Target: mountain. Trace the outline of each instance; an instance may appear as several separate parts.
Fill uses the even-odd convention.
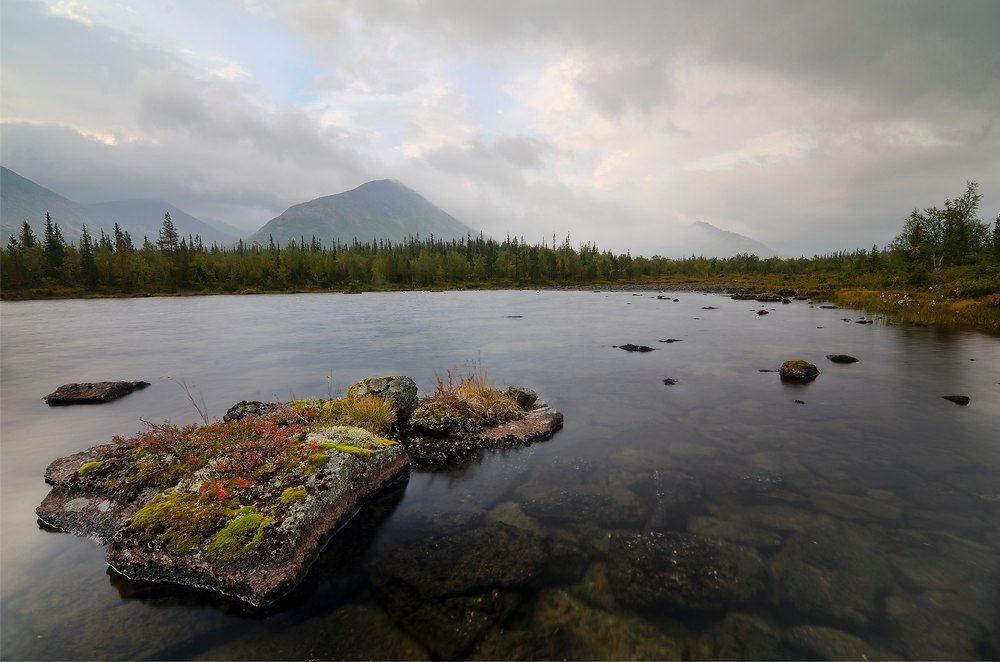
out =
[[[707,222],[695,222],[681,232],[674,243],[679,253],[670,257],[689,257],[693,255],[698,256],[723,258],[745,253],[756,255],[761,258],[777,257],[777,252],[764,244],[746,236],[734,232],[723,230]]]
[[[116,222],[129,232],[136,246],[140,246],[144,236],[155,242],[161,229],[165,213],[170,213],[171,220],[181,237],[185,238],[189,235],[199,235],[206,246],[214,242],[223,245],[235,243],[239,238],[239,232],[235,230],[230,231],[226,228],[220,228],[218,224],[209,224],[164,201],[156,200],[121,200],[86,205],[86,208],[105,218],[111,219],[112,223]]]
[[[285,245],[289,240],[310,239],[314,236],[328,246],[335,240],[346,243],[356,238],[360,241],[379,239],[403,241],[409,236],[419,234],[422,239],[433,234],[436,238],[449,239],[462,237],[475,231],[437,207],[417,193],[394,180],[379,180],[369,182],[349,191],[319,198],[290,207],[251,236],[249,241],[267,245],[272,237],[276,244]]]
[[[51,219],[57,224],[67,241],[78,241],[85,223],[88,227],[88,231],[92,233],[97,230],[98,223],[95,216],[85,207],[31,181],[0,165],[0,234],[5,245],[8,235],[18,234],[22,221],[26,220],[40,239],[43,235],[45,213],[49,212]]]
[[[144,236],[155,242],[162,224],[164,214],[168,212],[180,236],[199,235],[205,244],[217,243],[227,245],[236,242],[240,233],[221,224],[213,225],[195,218],[167,202],[152,200],[137,200],[115,201],[83,205],[68,199],[0,165],[0,234],[5,243],[9,235],[19,233],[22,221],[26,220],[40,239],[43,235],[45,212],[49,213],[52,220],[59,228],[67,242],[78,242],[85,224],[91,236],[98,237],[101,229],[111,235],[115,223],[130,234],[136,246],[140,246]]]

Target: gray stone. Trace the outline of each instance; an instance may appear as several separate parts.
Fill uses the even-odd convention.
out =
[[[814,380],[820,373],[816,366],[805,361],[799,360],[791,360],[783,363],[779,371],[780,376],[782,380],[802,382],[808,382]]]
[[[832,354],[825,357],[833,363],[848,364],[858,362],[858,358],[848,355],[836,354]]]
[[[531,389],[515,386],[510,386],[505,390],[505,395],[515,401],[519,408],[527,411],[530,410],[538,399],[537,393]]]
[[[407,421],[417,407],[417,386],[411,378],[403,376],[385,376],[381,377],[364,379],[350,386],[347,392],[348,397],[362,397],[368,395],[376,395],[382,397],[391,402],[396,413],[397,421]]]

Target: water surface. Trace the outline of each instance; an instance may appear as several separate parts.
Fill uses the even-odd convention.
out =
[[[857,322],[859,311],[818,309],[805,302],[765,305],[772,314],[758,317],[759,303],[684,292],[659,300],[650,292],[489,292],[325,294],[2,303],[0,307],[0,418],[2,658],[49,659],[556,657],[600,659],[681,657],[694,658],[980,658],[1000,655],[1000,342],[996,335]],[[182,385],[216,418],[235,402],[337,395],[363,376],[404,373],[429,390],[438,374],[481,366],[495,382],[528,385],[565,414],[565,428],[550,441],[522,449],[484,453],[436,470],[423,468],[364,510],[327,548],[301,586],[269,610],[255,611],[195,590],[130,581],[105,567],[102,548],[85,539],[38,528],[33,510],[48,491],[41,474],[50,460],[140,429],[142,420],[182,423],[199,419]],[[759,559],[766,574],[752,597],[703,610],[671,604],[638,605],[619,551],[621,540],[666,540],[677,532]],[[113,380],[149,380],[150,388],[100,406],[48,408],[40,398],[64,382]],[[785,386],[771,370],[790,357],[816,362],[821,376],[808,386]],[[859,363],[838,366],[823,358],[832,352],[855,355]],[[628,343],[654,346],[654,353],[628,353],[611,346]],[[399,561],[409,553],[427,561],[423,572]],[[940,399],[953,394],[973,397],[965,408]]]

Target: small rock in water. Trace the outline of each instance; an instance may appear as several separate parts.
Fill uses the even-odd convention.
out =
[[[505,316],[509,319],[516,319],[523,318],[523,316],[521,315],[507,315],[509,316]]]
[[[657,342],[664,343],[673,343],[682,341],[679,339],[669,338],[664,340],[660,340]]]
[[[836,305],[820,305],[819,308],[824,309],[837,309],[840,307]]]
[[[800,359],[784,361],[779,371],[782,380],[796,381],[801,382],[808,382],[814,380],[820,373],[815,365]]]
[[[111,401],[131,393],[135,390],[143,389],[150,384],[143,381],[130,382],[120,381],[107,381],[95,383],[76,383],[59,386],[56,390],[43,398],[46,403],[51,406],[78,404],[97,404]]]
[[[756,314],[760,316],[769,314],[768,313],[768,311],[763,309],[757,311]]]
[[[941,396],[942,398],[963,406],[968,405],[971,400],[970,396],[952,395],[948,395],[944,396]]]
[[[832,362],[837,363],[846,364],[858,362],[858,358],[848,355],[832,354],[825,357]]]
[[[675,379],[671,378],[667,378],[663,380],[663,384],[670,386],[677,384],[679,382]]]
[[[806,403],[802,400],[797,399],[793,401],[797,404],[802,404],[804,405]]]
[[[612,346],[614,347],[622,349],[629,352],[649,352],[654,351],[654,348],[646,346],[637,345],[630,343],[624,345],[618,346]]]
[[[717,307],[711,306],[703,306],[702,309],[705,310],[713,310],[717,309]]]

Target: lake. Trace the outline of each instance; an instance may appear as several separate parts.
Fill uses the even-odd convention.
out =
[[[1,654],[4,659],[426,659],[432,657],[525,658],[996,658],[1000,651],[1000,336],[922,327],[856,323],[863,313],[796,301],[786,306],[698,293],[530,291],[270,295],[15,302],[0,303],[0,469],[2,473]],[[428,391],[447,370],[467,372],[484,367],[493,383],[529,386],[565,415],[565,427],[550,440],[525,448],[472,455],[443,467],[420,467],[361,511],[330,543],[297,590],[265,610],[255,610],[198,590],[131,581],[105,566],[103,548],[86,539],[40,528],[33,511],[49,490],[41,477],[49,461],[142,428],[142,421],[185,423],[200,419],[187,394],[216,418],[241,399],[277,401],[342,394],[354,380],[385,374],[406,374]],[[149,380],[151,387],[104,405],[48,408],[41,398],[63,383],[116,380]],[[809,359],[822,373],[812,384],[787,385],[772,371],[791,358]],[[826,354],[853,354],[860,362],[835,365]],[[654,352],[628,353],[613,345],[650,345]],[[945,395],[969,395],[967,407],[941,399]]]

